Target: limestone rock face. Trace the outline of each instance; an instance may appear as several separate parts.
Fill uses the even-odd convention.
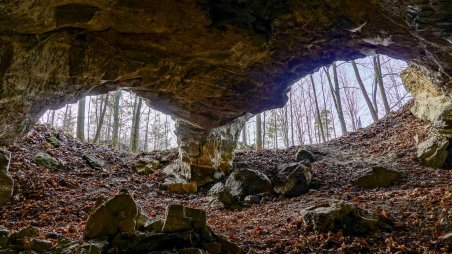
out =
[[[325,0],[307,1],[277,1],[268,9],[268,1],[213,1],[199,0],[177,1],[115,1],[97,0],[83,1],[24,0],[0,2],[0,29],[0,145],[4,145],[25,134],[47,109],[55,109],[66,103],[72,103],[86,95],[103,93],[125,87],[145,98],[150,106],[173,116],[186,124],[177,130],[180,147],[181,172],[200,185],[229,170],[235,142],[233,132],[223,132],[218,129],[240,118],[281,106],[286,102],[289,86],[302,77],[336,60],[348,60],[378,53],[405,60],[422,68],[434,85],[443,89],[449,94],[446,88],[451,85],[452,62],[451,23],[452,4],[448,1],[394,1],[390,0],[336,1]],[[447,117],[440,117],[447,127]],[[437,100],[428,100],[431,106]]]
[[[10,159],[11,155],[10,154],[6,149],[2,148],[0,148],[0,205],[4,204],[6,202],[12,197],[14,188],[14,181],[12,177],[10,176],[8,171],[9,169]]]
[[[449,138],[443,136],[437,135],[433,135],[420,144],[417,151],[417,157],[419,158],[427,165],[434,168],[442,168],[445,163],[448,156]]]
[[[436,86],[423,70],[413,66],[402,72],[401,76],[405,86],[415,99],[414,105],[411,110],[413,114],[419,118],[431,121],[434,129],[441,135],[449,137],[452,137],[452,99],[451,94],[444,88]]]

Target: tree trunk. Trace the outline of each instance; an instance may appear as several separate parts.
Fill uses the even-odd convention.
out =
[[[314,80],[312,76],[312,74],[310,74],[310,78],[312,86],[314,98],[315,107],[316,113],[320,134],[320,136],[323,142],[326,142],[323,126],[321,118],[320,111],[317,98],[315,86]]]
[[[78,103],[77,126],[76,135],[76,136],[78,139],[84,141],[85,139],[84,131],[85,129],[85,98],[82,98]]]
[[[113,112],[113,126],[112,141],[112,145],[114,149],[118,149],[119,147],[119,130],[120,120],[119,111],[121,95],[121,91],[119,90],[115,92],[115,98]]]
[[[109,96],[108,92],[105,97],[105,102],[103,102],[103,107],[101,113],[100,111],[100,115],[97,128],[96,129],[95,137],[94,138],[93,143],[99,143],[100,139],[100,136],[103,124],[106,111],[109,97]]]
[[[351,62],[354,70],[355,76],[357,80],[359,86],[362,92],[364,98],[371,114],[372,118],[374,122],[378,120],[378,117],[366,90],[363,82],[360,76],[359,71],[357,67],[356,63],[353,59]]]
[[[308,116],[308,112],[306,104],[306,100],[304,95],[304,91],[305,90],[301,89],[302,93],[302,97],[303,105],[304,108],[306,121],[305,122],[307,126],[308,134],[309,143],[312,144],[313,142],[312,138],[311,125],[310,117]]]
[[[140,97],[138,100],[138,102],[135,110],[134,111],[133,117],[133,121],[131,137],[131,151],[133,152],[137,152],[139,147],[139,127],[141,111],[142,102],[142,98]]]
[[[378,55],[377,55],[373,57],[373,62],[376,79],[378,84],[382,99],[385,110],[385,115],[389,114],[390,110],[390,108],[387,97],[385,89],[384,90],[383,78],[381,70],[381,65],[380,60]],[[377,105],[374,106],[377,107]]]
[[[147,152],[148,152],[148,142],[149,130],[149,126],[150,118],[151,108],[148,108],[147,118],[146,125],[145,133],[144,146],[144,151]]]
[[[257,114],[256,117],[256,150],[262,150],[262,125],[261,114]]]
[[[339,83],[338,81],[336,64],[334,63],[332,64],[333,70],[333,74],[334,86],[333,88],[333,83],[330,76],[328,68],[324,68],[324,72],[326,73],[328,82],[329,84],[330,91],[333,98],[334,105],[337,113],[341,128],[342,135],[343,135],[348,132],[347,131],[344,114],[343,112],[341,99],[339,87]]]
[[[247,145],[247,132],[246,128],[247,130],[246,124],[245,124],[242,130],[242,142],[246,147]]]

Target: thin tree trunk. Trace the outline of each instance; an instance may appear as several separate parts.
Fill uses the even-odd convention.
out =
[[[301,88],[302,94],[302,99],[305,112],[306,123],[308,132],[308,138],[311,145],[312,143],[312,135],[310,123],[310,118],[308,116],[308,112],[306,104],[306,102],[304,94],[304,90],[302,89]]]
[[[247,145],[247,132],[246,128],[247,130],[246,124],[245,124],[242,130],[242,142],[246,147]]]
[[[274,138],[275,145],[275,149],[278,149],[278,132],[277,119],[277,115],[275,110],[274,112],[274,120],[275,136],[275,140]]]
[[[138,102],[135,110],[133,115],[133,125],[131,139],[131,151],[133,152],[137,152],[139,147],[139,127],[141,111],[142,102],[142,98],[140,97],[138,100]]]
[[[89,142],[90,140],[90,121],[91,99],[90,97],[86,97],[88,98],[88,109],[87,114],[88,112],[87,119],[87,132],[86,141]]]
[[[377,55],[373,57],[373,62],[374,66],[375,74],[377,78],[377,84],[378,84],[382,99],[385,110],[385,115],[389,114],[390,110],[390,108],[386,93],[385,89],[384,88],[383,79],[381,69],[381,65],[380,60],[378,55]]]
[[[85,140],[84,129],[85,131],[85,102],[86,102],[85,98],[82,98],[78,103],[77,125],[76,136],[79,140]]]
[[[337,74],[337,68],[335,63],[333,62],[332,66],[333,70],[333,74],[334,86],[333,88],[333,83],[330,76],[328,68],[324,68],[324,72],[326,73],[328,82],[329,84],[331,95],[332,95],[335,107],[338,117],[340,123],[341,129],[342,134],[344,135],[347,131],[344,114],[343,112],[341,98],[340,94],[339,85]]]
[[[310,78],[312,86],[314,97],[315,108],[316,112],[317,118],[320,134],[320,136],[323,142],[326,142],[323,126],[321,118],[320,111],[317,98],[315,86],[314,80],[312,76],[312,74],[310,74]]]
[[[148,108],[147,118],[146,125],[145,133],[144,146],[144,151],[147,152],[148,150],[148,142],[149,126],[150,118],[151,108]]]
[[[357,67],[356,63],[353,59],[351,62],[354,70],[355,76],[356,78],[363,95],[364,98],[371,114],[372,118],[374,122],[378,120],[378,117],[366,90],[363,82],[360,76],[359,71]]]
[[[95,137],[93,141],[93,143],[98,143],[100,140],[100,136],[103,124],[106,111],[109,97],[109,96],[108,92],[105,97],[105,102],[103,102],[103,107],[99,118],[98,125],[96,129]]]
[[[115,98],[113,112],[113,128],[112,141],[112,145],[114,149],[118,149],[119,147],[119,129],[120,121],[119,110],[121,95],[121,91],[119,90],[115,92]]]
[[[261,114],[257,114],[256,117],[256,150],[262,150],[262,125]]]

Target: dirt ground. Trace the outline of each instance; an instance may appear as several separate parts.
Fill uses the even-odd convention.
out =
[[[74,238],[81,239],[86,220],[97,198],[101,196],[111,197],[121,189],[127,189],[152,217],[162,218],[167,204],[178,203],[207,210],[208,222],[214,231],[243,247],[248,253],[447,253],[446,247],[438,242],[439,237],[452,230],[452,169],[434,169],[422,166],[416,159],[416,142],[424,140],[430,128],[429,124],[414,118],[406,106],[397,112],[391,114],[372,126],[321,145],[308,146],[320,160],[313,165],[314,179],[313,188],[307,194],[293,198],[275,197],[239,211],[224,210],[210,204],[207,194],[209,186],[203,187],[197,194],[183,195],[170,193],[163,184],[165,176],[161,169],[178,155],[176,150],[154,152],[148,154],[162,162],[162,167],[151,175],[143,176],[132,172],[130,165],[136,155],[111,150],[84,143],[44,126],[37,126],[29,135],[9,147],[12,157],[10,171],[16,183],[13,200],[0,208],[0,224],[14,231],[30,224],[39,227],[42,232],[55,232]],[[341,233],[315,233],[303,223],[300,213],[303,209],[332,199],[346,200],[384,216],[391,222],[394,230],[366,236],[345,236]],[[245,168],[255,169],[266,173],[271,179],[275,177],[279,165],[294,161],[297,146],[286,149],[255,151],[238,151],[234,161],[234,169]],[[354,187],[352,183],[367,167],[375,165],[383,165],[400,171],[403,177],[394,186],[384,189],[364,190]],[[34,155],[43,150],[64,162],[64,170],[52,171],[34,164]],[[95,154],[107,162],[107,166],[99,170],[93,169],[81,158],[84,153]],[[55,148],[44,139],[50,135],[63,140],[61,147]]]

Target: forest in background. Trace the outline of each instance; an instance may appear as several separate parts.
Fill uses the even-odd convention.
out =
[[[348,62],[337,62],[301,79],[292,86],[288,94],[289,99],[284,107],[263,112],[250,119],[242,130],[239,149],[274,149],[306,144],[322,143],[348,132],[353,132],[374,122],[404,105],[411,97],[404,88],[399,76],[401,71],[406,68],[406,63],[380,54]],[[135,152],[142,151],[163,150],[176,147],[176,137],[174,133],[174,122],[172,118],[147,106],[144,99],[126,90],[119,90],[103,95],[86,97],[75,104],[69,104],[58,110],[49,110],[40,119],[40,123],[48,124],[87,142],[106,146],[111,148]]]

